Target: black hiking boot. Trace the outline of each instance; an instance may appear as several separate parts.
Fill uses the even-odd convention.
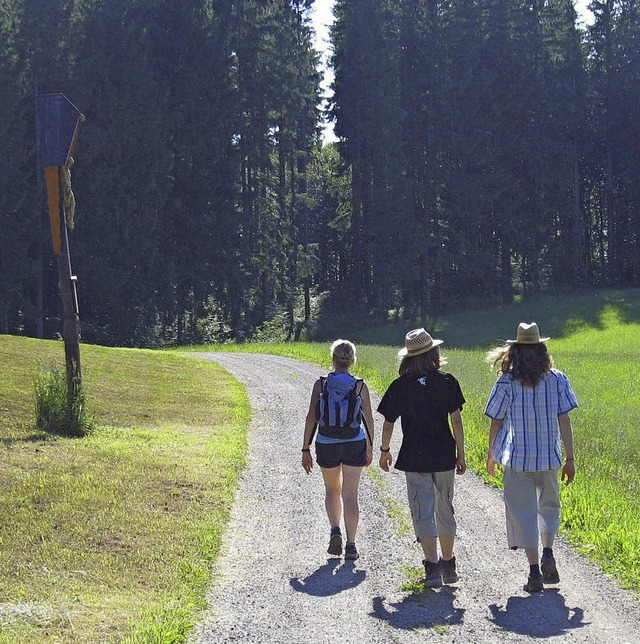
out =
[[[551,555],[543,555],[541,561],[541,568],[544,584],[555,584],[559,583],[560,579],[556,564],[555,558]]]
[[[543,576],[539,573],[530,573],[528,577],[528,581],[524,586],[524,590],[530,593],[539,592],[543,591]]]
[[[444,584],[452,584],[456,583],[459,579],[456,570],[456,560],[454,555],[452,558],[448,560],[440,559],[440,563],[442,574],[442,580]]]
[[[328,554],[336,556],[341,556],[342,552],[342,537],[340,527],[333,527],[331,530],[329,545],[327,551]]]
[[[356,547],[355,543],[347,542],[345,546],[345,552],[344,556],[345,560],[349,560],[354,561],[359,558],[359,554]]]
[[[440,562],[430,562],[427,560],[422,560],[425,568],[425,588],[438,588],[442,586],[442,575]]]

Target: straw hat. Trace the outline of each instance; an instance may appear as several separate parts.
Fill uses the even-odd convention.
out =
[[[549,337],[540,337],[538,325],[534,322],[530,323],[520,323],[517,330],[516,340],[507,340],[506,344],[527,344],[527,345],[544,343],[550,339]]]
[[[420,328],[408,332],[405,337],[405,347],[398,352],[398,356],[405,357],[410,357],[419,355],[427,352],[445,341],[438,339],[433,339],[429,333],[424,328]]]

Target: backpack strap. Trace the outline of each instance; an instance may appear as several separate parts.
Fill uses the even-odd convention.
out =
[[[320,376],[320,386],[321,386],[319,399],[318,400],[318,412],[317,416],[319,420],[320,412],[320,398],[324,398],[324,416],[323,420],[325,425],[329,425],[329,408],[328,401],[327,380],[327,376]]]
[[[326,394],[326,384],[327,376],[319,376],[320,386],[320,393],[317,400],[316,405],[316,419],[318,419],[319,415],[320,407],[320,397]],[[316,420],[310,436],[309,441],[309,446],[312,443],[316,432],[318,428],[318,424],[317,420]]]
[[[345,421],[345,426],[350,426],[354,419],[354,415],[357,398],[360,397],[360,394],[364,385],[363,379],[355,378],[354,386],[349,395],[349,399],[348,404],[347,413]],[[358,391],[358,384],[360,384],[360,387]]]

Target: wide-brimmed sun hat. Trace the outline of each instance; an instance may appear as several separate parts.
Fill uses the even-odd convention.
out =
[[[530,323],[520,323],[517,329],[516,340],[507,340],[506,344],[539,344],[548,341],[551,337],[540,337],[538,325],[534,322]]]
[[[398,352],[398,356],[405,357],[411,357],[425,353],[444,342],[444,340],[438,339],[433,339],[431,335],[423,328],[419,328],[408,332],[405,337],[405,347]]]

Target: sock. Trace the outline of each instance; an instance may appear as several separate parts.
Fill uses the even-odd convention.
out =
[[[530,565],[530,570],[529,574],[533,576],[540,576],[541,574],[539,566],[539,564],[532,564],[534,565]]]
[[[543,550],[542,556],[548,558],[553,557],[553,552],[552,548],[548,547],[544,547]]]

